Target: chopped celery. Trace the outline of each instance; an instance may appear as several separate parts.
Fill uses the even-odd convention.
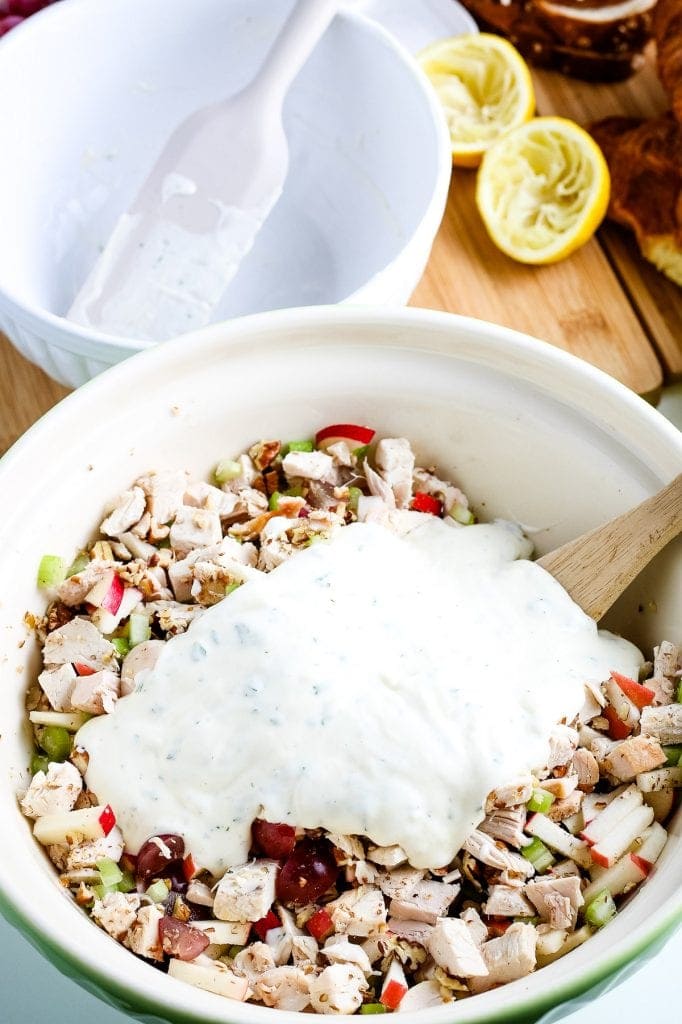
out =
[[[44,555],[39,564],[37,576],[37,585],[41,588],[49,588],[54,587],[63,582],[66,577],[66,568],[64,560],[60,557],[55,555]]]
[[[242,475],[242,467],[239,462],[227,459],[219,461],[214,470],[214,478],[217,483],[221,484],[235,479]]]
[[[462,525],[469,525],[473,524],[475,518],[471,510],[460,504],[455,504],[449,511],[449,516]]]
[[[285,496],[292,497],[303,497],[304,495],[303,487],[301,485],[297,485],[289,488],[283,492]]]
[[[352,486],[348,488],[349,498],[348,503],[351,510],[355,513],[357,513],[358,509],[359,500],[362,495],[362,491],[358,488]]]
[[[142,642],[150,639],[151,633],[150,622],[148,616],[143,613],[138,613],[134,612],[129,616],[128,640],[131,648]]]
[[[601,927],[617,915],[617,909],[613,898],[608,888],[606,888],[599,891],[588,903],[585,908],[584,914],[586,922],[594,927]]]
[[[360,1014],[379,1014],[387,1012],[387,1008],[381,1003],[365,1003],[360,1008]]]
[[[242,945],[235,944],[230,946],[227,952],[227,956],[232,959],[240,952],[246,947]]]
[[[513,923],[519,923],[537,925],[540,923],[541,919],[538,915],[530,916],[523,916],[519,915],[513,917]]]
[[[88,553],[84,551],[80,551],[66,572],[66,579],[81,572],[89,565],[90,559]]]
[[[548,810],[555,800],[554,795],[547,791],[540,788],[534,788],[531,797],[526,806],[529,811],[544,813]]]
[[[123,637],[115,637],[110,640],[119,657],[123,658],[130,652],[130,644],[127,638]]]
[[[227,596],[232,593],[242,585],[242,581],[237,581],[232,583],[225,586],[225,595]]]
[[[47,772],[49,765],[49,758],[42,754],[34,753],[31,759],[30,766],[30,770],[33,775],[37,774],[40,771]]]
[[[314,444],[312,440],[301,440],[299,441],[292,441],[285,445],[282,454],[289,452],[312,452],[314,449]]]
[[[279,501],[282,496],[281,492],[275,491],[270,495],[269,502],[269,510],[274,511],[278,509]]]
[[[62,762],[66,760],[71,751],[71,735],[66,729],[60,726],[52,726],[48,725],[42,729],[39,735],[38,740],[40,746],[45,752],[50,760],[54,762]]]
[[[676,745],[665,745],[661,748],[666,756],[666,760],[665,767],[674,767],[680,764],[682,757],[682,745],[678,744]]]
[[[676,694],[676,699],[678,703],[682,703],[682,678],[678,684]]]
[[[121,879],[117,885],[117,889],[119,892],[126,893],[134,892],[136,889],[136,883],[132,872],[126,870],[122,872],[122,875]]]
[[[542,874],[554,863],[554,858],[547,846],[539,839],[535,837],[528,846],[522,848],[521,854],[533,864],[537,873]]]
[[[96,862],[96,867],[100,875],[102,885],[109,889],[116,888],[123,878],[123,873],[117,864],[109,858],[105,858]]]
[[[146,895],[155,903],[159,903],[163,902],[168,898],[169,889],[164,880],[158,880],[151,885],[146,891]]]
[[[354,449],[352,453],[356,458],[360,462],[366,458],[369,451],[369,445],[365,445]]]
[[[92,889],[95,894],[99,900],[103,900],[105,896],[111,893],[118,891],[116,886],[109,886],[102,884],[92,886]]]

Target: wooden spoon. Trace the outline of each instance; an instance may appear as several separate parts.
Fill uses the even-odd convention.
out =
[[[548,553],[538,560],[538,564],[555,577],[578,605],[595,621],[599,621],[626,588],[661,549],[682,532],[682,474],[679,474],[669,485],[631,510]]]

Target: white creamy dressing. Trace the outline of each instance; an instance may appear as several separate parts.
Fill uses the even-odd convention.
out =
[[[138,213],[126,213],[120,217],[106,245],[65,316],[74,322],[128,338],[162,341],[209,324],[226,289],[250,250],[263,223],[281,192],[280,188],[258,207],[240,208],[212,201],[216,211],[216,223],[210,231],[191,231],[170,219],[161,217],[156,222]],[[161,200],[164,205],[175,197],[191,197],[197,192],[196,183],[181,174],[171,173],[165,176],[161,189]]]
[[[131,852],[157,831],[182,834],[196,862],[217,873],[248,858],[251,822],[256,818],[367,836],[378,845],[400,844],[416,867],[438,867],[449,863],[470,830],[482,820],[484,798],[493,788],[546,761],[550,729],[561,717],[573,718],[584,701],[584,680],[602,681],[613,668],[634,677],[643,658],[633,644],[598,630],[553,578],[528,559],[529,543],[511,523],[459,527],[431,517],[402,538],[377,525],[357,524],[342,528],[330,541],[308,547],[268,574],[257,577],[208,610],[182,635],[168,641],[155,668],[141,677],[136,691],[118,703],[113,713],[87,722],[77,736],[90,755],[87,783],[102,801],[111,802]]]

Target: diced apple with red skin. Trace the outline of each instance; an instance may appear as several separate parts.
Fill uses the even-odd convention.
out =
[[[583,897],[586,903],[603,889],[607,888],[613,897],[620,895],[640,884],[648,875],[650,868],[643,863],[641,858],[627,854],[606,870],[600,871],[598,875],[583,891]]]
[[[590,852],[587,844],[570,833],[560,825],[551,821],[545,814],[537,813],[530,816],[527,820],[524,830],[530,835],[538,838],[553,850],[558,852],[574,861],[582,867],[586,868],[591,864]]]
[[[638,807],[642,805],[642,795],[636,785],[632,784],[609,803],[607,807],[592,819],[581,833],[581,837],[592,846],[606,837],[620,821],[624,820]]]
[[[375,434],[374,430],[365,426],[350,424],[334,424],[320,430],[315,437],[316,447],[325,451],[329,446],[338,442],[345,442],[351,452],[370,444]]]
[[[210,944],[219,946],[246,945],[251,929],[251,923],[226,922],[213,919],[193,920],[191,925],[207,934]]]
[[[85,597],[85,602],[95,608],[100,608],[115,616],[118,611],[123,597],[125,587],[120,577],[113,571],[97,582]]]
[[[87,840],[99,839],[108,836],[117,822],[110,805],[85,808],[73,811],[46,815],[35,821],[34,836],[44,846],[80,843]]]
[[[668,834],[665,828],[657,822],[653,822],[644,832],[641,837],[642,841],[638,848],[632,854],[633,857],[637,857],[644,863],[648,865],[650,870],[657,861],[667,842]]]
[[[91,619],[101,633],[107,635],[112,633],[123,619],[127,618],[134,609],[143,599],[143,595],[137,588],[129,587],[122,590],[121,599],[115,612],[104,606],[97,607],[91,614]]]
[[[654,691],[630,678],[612,670],[611,675],[612,680],[618,685],[627,698],[641,710],[643,708],[652,704],[656,695]]]
[[[653,809],[646,805],[641,805],[630,812],[626,818],[620,820],[610,832],[591,848],[592,860],[603,867],[611,867],[616,861],[653,821],[654,815]]]
[[[381,992],[380,1001],[388,1010],[396,1010],[399,1006],[408,989],[403,968],[398,960],[393,960],[385,976]]]
[[[198,988],[240,1001],[246,999],[249,992],[249,984],[246,978],[239,977],[220,962],[206,963],[187,962],[177,959],[171,959],[168,968],[168,975]]]

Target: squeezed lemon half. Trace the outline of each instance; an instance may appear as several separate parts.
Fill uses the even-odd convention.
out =
[[[572,121],[557,117],[539,117],[517,128],[497,141],[486,153],[478,173],[476,203],[491,238],[500,249],[516,260],[531,264],[553,263],[565,257],[589,240],[603,219],[609,202],[610,182],[608,167],[600,149],[589,134]]]
[[[419,61],[435,89],[445,112],[451,138],[453,164],[472,168],[478,166],[485,151],[504,133],[529,120],[535,111],[535,96],[528,66],[515,48],[505,39],[485,33],[450,38],[433,43],[419,54]]]

